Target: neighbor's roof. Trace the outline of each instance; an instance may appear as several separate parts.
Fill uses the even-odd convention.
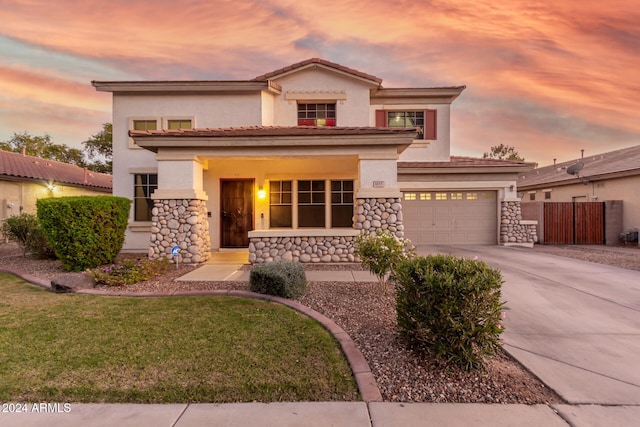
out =
[[[535,168],[535,163],[520,161],[504,160],[489,158],[478,158],[459,156],[451,156],[450,161],[416,162],[399,161],[398,166],[399,172],[421,172],[429,171],[433,172],[440,171],[458,172],[463,169],[472,172],[477,172],[482,169],[490,168],[490,169],[502,172],[525,171]]]
[[[525,174],[520,175],[518,181],[518,188],[524,189],[557,184],[566,185],[580,182],[579,178],[566,172],[568,167],[582,162],[583,166],[578,173],[580,177],[593,181],[611,178],[634,175],[640,175],[640,145],[572,160],[535,169]]]
[[[336,70],[343,73],[349,74],[355,77],[371,81],[379,85],[382,83],[382,79],[366,73],[332,62],[319,58],[311,58],[279,69],[259,76],[254,79],[256,81],[265,81],[273,78],[282,76],[306,68],[310,68],[318,66]]]
[[[70,164],[12,152],[0,150],[0,179],[16,181],[50,182],[77,187],[81,187],[93,189],[100,191],[109,192],[112,190],[112,175],[89,171],[83,168]]]

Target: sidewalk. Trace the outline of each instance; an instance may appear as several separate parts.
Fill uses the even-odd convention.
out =
[[[393,426],[410,427],[434,426],[443,427],[475,427],[518,426],[526,427],[609,426],[634,426],[640,416],[640,408],[634,407],[548,405],[504,405],[458,404],[361,402],[303,402],[295,403],[190,404],[150,405],[120,404],[71,404],[69,413],[0,413],[0,426],[39,427],[62,427],[75,426],[110,427],[114,426],[151,427],[165,426],[186,427],[213,426],[241,427],[248,426],[277,427],[290,426],[313,427],[339,426],[352,427],[389,427]]]

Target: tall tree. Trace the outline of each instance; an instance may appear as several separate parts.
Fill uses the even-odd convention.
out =
[[[43,136],[33,136],[24,131],[22,134],[14,133],[13,137],[8,141],[4,142],[0,142],[0,149],[20,153],[24,148],[25,154],[42,158],[73,164],[82,167],[87,167],[84,158],[83,153],[80,149],[72,148],[64,144],[56,144],[52,142],[51,138],[47,133]]]
[[[112,157],[113,153],[112,134],[112,123],[104,123],[101,131],[93,135],[88,139],[82,143],[86,154],[90,161],[87,165],[88,169],[99,172],[112,174]]]
[[[524,157],[520,156],[513,146],[508,146],[503,144],[499,144],[501,145],[491,147],[490,151],[483,154],[483,158],[492,158],[504,160],[525,161]]]

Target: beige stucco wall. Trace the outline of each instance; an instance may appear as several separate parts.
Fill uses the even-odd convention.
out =
[[[37,210],[36,205],[37,200],[41,198],[58,197],[64,197],[90,195],[106,195],[111,194],[87,189],[61,185],[57,184],[51,192],[44,183],[21,182],[0,180],[0,220],[15,215],[22,213],[36,214]],[[23,207],[22,212],[19,206]]]
[[[530,201],[529,194],[535,190],[535,201],[560,202],[582,201],[587,202],[613,200],[623,200],[623,231],[640,228],[640,176],[609,179],[601,181],[596,181],[590,182],[586,185],[579,182],[574,184],[533,190],[520,190],[523,194],[523,203]],[[545,199],[544,190],[551,190],[551,199]]]
[[[319,68],[320,69],[306,70],[279,78],[275,81],[282,86],[282,94],[275,99],[275,124],[281,126],[297,126],[297,101],[286,97],[297,96],[304,97],[304,100],[309,102],[328,103],[336,102],[336,126],[370,126],[369,112],[369,90],[372,86],[364,82]],[[342,94],[343,91],[346,99],[336,101],[335,95],[331,93]],[[290,95],[296,91],[297,95]]]
[[[114,94],[113,99],[113,150],[114,154],[113,179],[113,194],[133,199],[133,173],[157,173],[157,163],[153,152],[135,147],[131,148],[128,135],[130,118],[156,118],[162,121],[172,117],[187,117],[192,118],[194,126],[199,128],[214,127],[233,127],[259,125],[264,118],[268,119],[271,114],[268,106],[265,112],[262,111],[263,96],[257,91],[252,94],[198,95],[178,95],[164,96],[138,95],[134,96]],[[127,231],[124,246],[124,250],[147,251],[149,244],[149,223],[138,224],[130,221],[130,226]],[[185,177],[165,177],[161,179],[174,179],[183,180]]]

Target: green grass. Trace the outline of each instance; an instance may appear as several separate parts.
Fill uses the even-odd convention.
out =
[[[359,396],[351,371],[336,341],[320,324],[298,312],[277,304],[241,298],[213,297],[125,298],[52,293],[32,286],[11,275],[0,274],[0,401],[117,402],[143,403],[358,400]]]

